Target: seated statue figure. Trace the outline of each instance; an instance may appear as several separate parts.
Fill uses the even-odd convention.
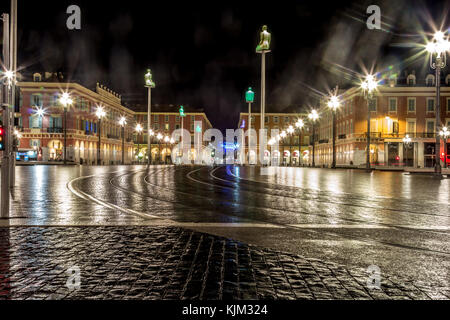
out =
[[[268,26],[264,25],[260,34],[260,41],[256,49],[256,52],[259,52],[268,51],[270,47],[271,38],[271,34],[267,31],[267,27]]]

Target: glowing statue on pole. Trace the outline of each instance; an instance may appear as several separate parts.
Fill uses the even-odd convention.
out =
[[[270,50],[271,34],[267,31],[267,27],[268,26],[264,25],[260,34],[260,42],[258,46],[256,48],[256,52],[260,53],[261,52]]]

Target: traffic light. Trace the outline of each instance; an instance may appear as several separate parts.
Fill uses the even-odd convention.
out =
[[[211,157],[213,157],[214,159],[215,155],[215,150],[214,148],[211,152]]]
[[[0,125],[0,150],[3,151],[5,150],[5,142],[4,144],[5,140],[4,138],[5,136],[5,132],[2,125],[1,127]]]

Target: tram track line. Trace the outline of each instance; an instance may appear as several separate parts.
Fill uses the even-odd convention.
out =
[[[262,226],[266,227],[284,228],[296,230],[302,230],[321,235],[325,234],[331,237],[339,238],[349,240],[349,239],[373,245],[377,244],[411,250],[450,256],[448,252],[429,249],[400,244],[391,242],[349,235],[348,234],[344,235],[328,231],[320,231],[308,228],[306,229],[297,227],[296,225],[291,224],[269,223],[263,222]],[[122,208],[116,205],[96,198],[80,190],[78,195],[76,189],[72,187],[74,182],[81,178],[88,178],[97,177],[94,175],[77,178],[69,182],[68,185],[69,190],[73,191],[78,196],[89,201],[92,201],[101,205],[128,213],[135,214],[144,218],[148,214],[129,209]],[[204,223],[180,223],[170,220],[169,224],[174,226],[185,227],[201,227]],[[131,174],[135,174],[141,171],[147,171],[145,170],[138,170],[126,173],[122,176]],[[255,223],[250,224],[251,226],[262,225],[256,220],[252,219]],[[210,223],[209,226],[213,227],[217,226],[217,223]],[[141,194],[142,197],[154,198],[150,196]],[[151,184],[146,179],[148,175],[143,179],[146,183]],[[241,218],[243,217],[235,216],[227,214],[223,215]],[[163,187],[164,188],[178,193],[178,191]],[[223,223],[219,223],[220,226],[227,227]],[[160,217],[155,216],[152,218],[161,219]],[[127,190],[123,192],[133,192],[126,189]],[[154,186],[161,188],[161,186],[155,185]],[[161,200],[156,198],[156,200],[163,201],[167,200]]]
[[[370,209],[391,211],[395,212],[408,213],[422,215],[434,216],[441,217],[450,218],[450,215],[438,214],[399,209],[383,207],[376,207],[364,205],[360,205],[342,202],[332,201],[325,201],[317,199],[309,199],[301,198],[302,200],[309,201],[313,201],[325,203],[329,203],[339,205],[343,205],[348,206],[365,208]],[[302,188],[283,185],[275,185],[278,187],[271,187],[272,183],[265,182],[252,179],[247,179],[239,177],[233,174],[227,166],[226,170],[228,175],[230,175],[242,181],[248,181],[253,182],[257,184],[262,188],[268,190],[276,190],[278,191],[280,187],[294,188],[299,191],[304,191],[304,189]],[[220,178],[210,174],[213,178],[225,182],[236,184],[237,182]],[[288,198],[299,199],[299,196],[289,195],[276,195],[279,196],[286,197]],[[225,167],[218,167],[212,171],[223,168]],[[293,193],[290,189],[288,192]],[[249,192],[257,192],[251,190]],[[393,198],[385,198],[391,200]],[[264,194],[263,191],[259,193]],[[352,197],[355,195],[349,195]]]

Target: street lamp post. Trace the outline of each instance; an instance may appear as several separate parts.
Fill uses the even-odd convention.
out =
[[[185,111],[184,113],[184,108],[181,104],[179,111],[179,113],[181,124],[181,151],[178,152],[180,160],[180,164],[181,164],[184,150],[184,119],[186,116]]]
[[[439,132],[441,124],[440,113],[440,87],[441,69],[446,66],[446,53],[450,48],[450,44],[445,34],[441,31],[437,31],[434,35],[433,40],[427,44],[426,49],[430,54],[430,67],[435,70],[436,92],[436,108],[435,112],[436,122],[436,133]],[[442,174],[442,170],[440,162],[440,135],[436,134],[435,155],[435,174],[440,178]],[[433,55],[436,55],[435,60],[433,63]]]
[[[98,140],[97,159],[97,164],[100,165],[101,165],[101,122],[102,118],[106,115],[106,113],[103,108],[104,107],[98,106],[96,111],[96,115],[99,120],[98,123]]]
[[[406,159],[405,167],[408,166],[408,149],[411,143],[411,137],[410,139],[409,135],[407,135],[402,139],[403,141],[403,143],[405,147]]]
[[[283,165],[285,164],[284,159],[284,150],[285,142],[284,138],[285,139],[287,135],[286,131],[283,130],[280,134],[279,137],[280,135],[280,140],[282,143],[282,151],[283,161]]]
[[[143,129],[142,125],[138,123],[136,126],[136,131],[138,134],[137,138],[138,146],[137,157],[138,155],[138,164],[140,164],[140,144],[139,139],[140,141],[139,137],[141,136]]]
[[[62,97],[60,99],[61,104],[63,105],[64,111],[64,164],[66,164],[67,158],[67,109],[73,102],[73,101],[70,97],[70,95],[66,92],[65,91],[62,95]]]
[[[336,87],[334,95],[331,96],[329,101],[328,102],[328,106],[332,111],[332,136],[333,134],[332,140],[333,138],[332,145],[332,163],[331,168],[334,169],[336,168],[336,112],[340,105],[339,99],[337,95],[338,91],[338,87]]]
[[[363,91],[363,93],[367,101],[367,140],[366,163],[366,169],[367,171],[371,171],[370,157],[370,149],[371,139],[370,124],[371,114],[370,105],[370,101],[372,98],[374,90],[376,89],[378,84],[376,80],[374,75],[369,74],[361,84],[361,87]]]
[[[450,136],[450,132],[447,127],[443,127],[439,134],[443,139],[444,145],[444,168],[447,168],[447,156],[448,158],[447,149],[447,140],[449,137]]]
[[[157,134],[158,146],[158,164],[161,164],[161,139],[163,139],[163,135],[160,133]]]
[[[164,137],[165,147],[165,153],[164,164],[167,164],[167,151],[168,143],[170,142],[170,138],[167,136]]]
[[[147,153],[148,161],[148,165],[150,165],[151,161],[151,140],[150,136],[151,124],[151,89],[155,87],[155,83],[152,79],[152,74],[150,69],[147,69],[147,73],[145,75],[145,85],[148,89],[148,117],[147,121],[148,141]]]
[[[286,130],[289,135],[289,145],[290,159],[289,163],[292,167],[292,134],[293,134],[295,130],[291,124]]]
[[[319,115],[317,111],[314,109],[308,114],[308,118],[311,120],[312,124],[312,134],[313,138],[312,140],[313,148],[312,163],[312,167],[315,167],[315,124],[318,119],[319,119]]]
[[[266,54],[271,52],[270,48],[271,38],[271,34],[267,31],[267,27],[265,24],[262,28],[260,35],[260,41],[256,49],[257,53],[261,54],[261,100],[260,105],[261,103],[261,109],[260,130],[263,130],[265,127],[265,84],[266,77],[265,75],[266,71],[265,64],[265,60]],[[261,149],[261,143],[260,146]]]
[[[149,135],[150,139],[153,140],[153,136],[155,135],[154,131],[151,129],[150,128]],[[150,154],[149,152],[150,157],[152,157],[152,154],[150,150]],[[151,163],[153,163],[153,159],[151,159]]]
[[[125,130],[126,118],[123,116],[122,116],[119,121],[119,125],[121,126],[122,140],[122,165],[124,165],[125,160],[124,154],[125,156]]]
[[[248,105],[248,164],[250,164],[250,155],[251,135],[251,105],[254,101],[254,95],[255,95],[250,86],[245,96],[246,98],[246,102]]]
[[[298,119],[295,125],[299,130],[299,165],[300,167],[301,151],[301,144],[302,146],[301,140],[301,136],[302,130],[304,126],[304,121],[302,119]]]

